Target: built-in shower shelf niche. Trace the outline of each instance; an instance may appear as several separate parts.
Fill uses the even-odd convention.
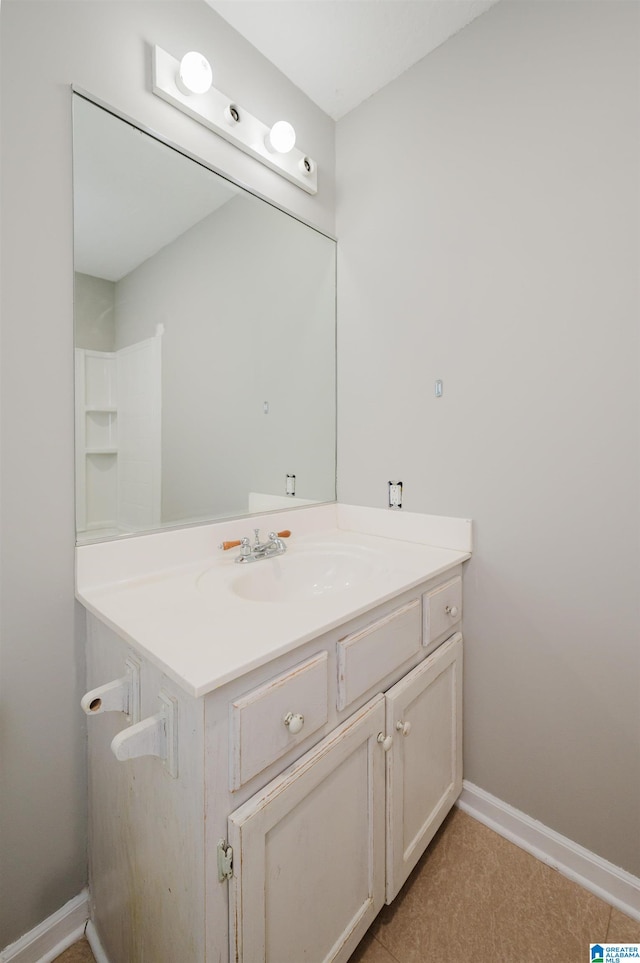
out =
[[[78,532],[109,530],[117,529],[118,506],[117,501],[118,474],[117,453],[117,353],[76,348],[76,522]]]
[[[88,452],[117,453],[117,409],[114,405],[106,408],[85,407],[85,444]]]

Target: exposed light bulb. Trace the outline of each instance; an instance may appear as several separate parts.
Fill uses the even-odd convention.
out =
[[[183,94],[204,94],[211,88],[213,79],[211,66],[207,60],[200,52],[190,51],[182,57],[176,79],[176,85]]]
[[[265,138],[265,145],[270,152],[287,153],[292,150],[295,144],[296,136],[295,131],[292,125],[286,121],[278,121],[272,127],[270,131]]]

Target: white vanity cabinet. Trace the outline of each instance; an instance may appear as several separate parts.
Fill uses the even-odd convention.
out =
[[[393,748],[387,757],[387,776],[386,903],[394,899],[460,793],[462,788],[462,636],[458,632],[386,693],[386,729],[394,738]]]
[[[90,886],[93,918],[110,963],[295,963],[346,963],[381,908],[397,894],[462,788],[461,702],[462,698],[461,565],[454,566],[434,578],[375,607],[199,698],[190,697],[156,667],[142,663],[143,715],[154,710],[159,688],[178,701],[178,778],[173,778],[159,759],[149,757],[118,762],[108,750],[110,738],[127,725],[125,719],[95,719],[90,726]],[[89,615],[89,684],[101,685],[131,649],[116,634]]]
[[[229,840],[234,852],[230,896],[231,961],[287,963],[348,959],[384,902],[385,753],[377,740],[385,725],[384,696],[378,695],[282,775],[229,816]]]
[[[385,693],[377,695],[314,748],[229,816],[229,842],[234,852],[230,899],[231,960],[235,963],[295,963],[306,960],[322,963],[347,961],[385,901],[392,902],[462,789],[461,714],[462,638],[459,632]]]

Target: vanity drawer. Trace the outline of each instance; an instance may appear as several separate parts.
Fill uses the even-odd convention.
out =
[[[462,577],[458,576],[423,595],[423,645],[428,646],[449,631],[453,631],[462,619]]]
[[[421,600],[417,597],[379,620],[337,642],[338,678],[337,709],[342,710],[413,657],[421,652]]]
[[[328,718],[328,653],[323,651],[252,691],[236,699],[230,706],[230,790],[235,791],[325,724]],[[302,724],[299,718],[284,721],[289,714],[302,717]]]

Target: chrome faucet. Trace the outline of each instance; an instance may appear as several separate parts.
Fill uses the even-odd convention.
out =
[[[277,532],[270,532],[266,541],[262,543],[259,536],[259,529],[254,529],[254,535],[255,537],[251,552],[252,556],[257,559],[282,554],[286,551],[286,546],[283,540]]]
[[[238,541],[223,542],[219,547],[225,550],[240,545],[240,552],[235,561],[239,563],[247,563],[284,554],[287,548],[283,539],[290,537],[291,531],[269,532],[266,542],[260,542],[259,529],[254,529],[254,539],[253,544],[249,537],[244,537]]]

